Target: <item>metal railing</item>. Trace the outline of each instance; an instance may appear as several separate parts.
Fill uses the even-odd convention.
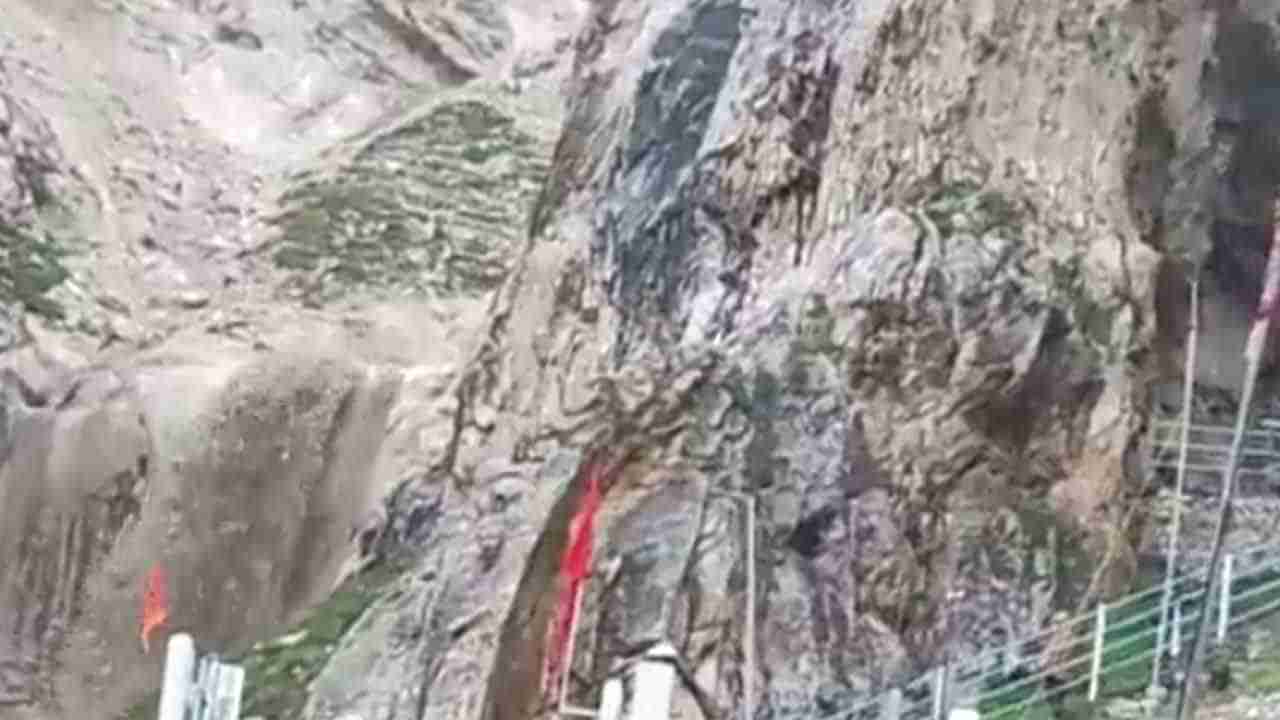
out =
[[[1214,495],[1218,493],[1230,448],[1233,427],[1202,424],[1191,424],[1187,446],[1186,470],[1192,483],[1191,491],[1198,484],[1211,483]],[[1244,491],[1257,482],[1270,480],[1280,485],[1280,428],[1268,423],[1245,433],[1238,470]],[[1178,421],[1160,419],[1153,422],[1148,439],[1150,454],[1148,465],[1150,471],[1164,470],[1173,471],[1177,469],[1182,428]]]
[[[980,709],[982,720],[1018,718],[1032,706],[1053,704],[1074,693],[1092,702],[1108,691],[1142,691],[1149,684],[1151,660],[1161,651],[1177,657],[1190,641],[1187,631],[1199,617],[1198,605],[1206,589],[1205,566],[1178,575],[1169,617],[1160,617],[1160,584],[1099,605],[1093,610],[1040,631],[935,670],[905,685],[825,715],[810,713],[779,714],[783,717],[811,720],[941,720],[951,707]],[[1230,554],[1224,566],[1224,584],[1231,592],[1221,594],[1211,617],[1217,642],[1221,643],[1232,629],[1280,609],[1280,544],[1269,544]],[[978,688],[964,693],[957,688]]]
[[[929,672],[914,680],[828,714],[808,712],[774,713],[783,720],[942,720],[951,707],[980,709],[982,719],[1014,719],[1033,706],[1057,703],[1073,693],[1095,702],[1104,692],[1141,691],[1150,685],[1152,660],[1162,652],[1177,657],[1190,641],[1187,631],[1199,619],[1198,605],[1206,592],[1207,554],[1188,549],[1182,557],[1197,567],[1175,574],[1169,613],[1161,613],[1162,582],[1099,605],[1091,611]],[[1223,568],[1223,591],[1214,612],[1214,639],[1220,644],[1231,630],[1280,610],[1280,543],[1267,543],[1229,553]],[[1211,495],[1218,496],[1233,429],[1193,423],[1188,439],[1187,474],[1202,482],[1212,480]],[[1280,482],[1280,422],[1264,422],[1245,436],[1239,469],[1241,480]],[[1148,438],[1150,472],[1177,468],[1181,426],[1178,421],[1156,420]],[[1246,515],[1280,511],[1280,499],[1254,496],[1235,499],[1233,506]]]

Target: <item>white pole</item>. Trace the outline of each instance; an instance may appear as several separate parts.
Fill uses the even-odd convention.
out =
[[[217,684],[220,670],[220,665],[214,657],[206,655],[198,660],[196,682],[193,695],[195,720],[212,720],[214,716],[214,690]]]
[[[900,720],[902,713],[903,694],[901,688],[895,687],[886,692],[884,699],[880,716],[880,720]]]
[[[851,498],[847,501],[848,523],[848,540],[850,562],[855,569],[860,556],[858,540],[858,499]],[[851,571],[850,576],[852,590],[849,594],[848,618],[858,617],[858,598],[857,573]]]
[[[644,657],[633,667],[634,690],[630,720],[670,720],[671,707],[676,675],[675,658],[677,657],[675,649],[668,642],[663,641],[648,651]]]
[[[569,682],[572,671],[579,617],[581,610],[585,587],[585,583],[579,585],[575,592],[574,603],[574,609],[568,632],[566,659],[561,682],[559,702],[559,710],[564,713],[568,700]]]
[[[1232,519],[1231,509],[1237,486],[1237,472],[1241,459],[1245,437],[1253,410],[1253,397],[1256,390],[1272,321],[1280,294],[1280,233],[1275,233],[1272,239],[1264,272],[1262,292],[1246,344],[1245,355],[1245,370],[1230,451],[1224,474],[1224,491],[1218,514],[1207,578],[1208,584],[1202,610],[1197,618],[1186,678],[1180,689],[1176,717],[1180,720],[1189,720],[1194,717],[1199,687],[1199,674],[1208,637],[1204,630],[1218,572],[1222,561],[1223,549]]]
[[[1174,604],[1173,617],[1173,623],[1171,635],[1171,644],[1170,651],[1173,658],[1179,657],[1182,643],[1182,618],[1181,601]]]
[[[605,682],[602,692],[597,717],[601,720],[620,720],[624,694],[622,680],[617,677],[612,677]]]
[[[943,704],[947,674],[947,667],[945,664],[938,667],[935,671],[935,676],[932,719],[935,720],[943,720],[944,709]]]
[[[1089,690],[1089,702],[1095,702],[1099,691],[1106,627],[1106,604],[1101,602],[1098,606],[1097,617],[1095,625],[1095,638]]]
[[[240,712],[245,674],[243,667],[235,665],[219,665],[218,685],[213,694],[213,701],[214,705],[213,716],[216,720],[240,720]]]
[[[754,682],[756,667],[756,641],[755,632],[756,608],[756,497],[749,494],[746,498],[747,559],[747,612],[745,634],[745,649],[744,658],[746,669],[743,683],[745,720],[754,720]]]
[[[741,639],[741,647],[743,659],[742,676],[742,716],[739,720],[754,720],[755,712],[755,684],[757,655],[756,631],[756,587],[757,583],[756,554],[756,516],[757,498],[753,495],[745,492],[713,489],[710,494],[726,497],[741,503],[739,510],[745,514],[744,522],[745,526],[744,531],[746,547],[745,559],[746,581],[746,603],[743,635]]]
[[[1182,417],[1173,514],[1166,558],[1166,567],[1159,620],[1160,625],[1156,637],[1156,651],[1153,657],[1151,689],[1155,689],[1159,681],[1162,644],[1165,634],[1166,619],[1173,593],[1173,579],[1177,572],[1178,547],[1193,406],[1197,360],[1199,313],[1198,289],[1199,285],[1199,269],[1191,280],[1189,319],[1186,341]],[[1178,656],[1178,640],[1174,639],[1172,657]],[[1180,639],[1180,633],[1175,623],[1173,636]]]
[[[1231,588],[1234,556],[1229,554],[1224,557],[1222,587],[1220,594],[1220,611],[1218,620],[1217,639],[1219,643],[1225,642],[1229,622],[1231,599]]]
[[[180,633],[172,635],[168,642],[161,695],[158,713],[158,720],[184,720],[192,688],[196,659],[193,639],[188,634]]]

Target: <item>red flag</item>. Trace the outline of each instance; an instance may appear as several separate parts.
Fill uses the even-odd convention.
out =
[[[571,520],[569,531],[569,541],[561,563],[561,575],[570,580],[577,580],[589,576],[593,549],[594,517],[602,501],[600,490],[598,467],[589,474],[587,492],[580,502],[579,508]]]
[[[561,560],[559,576],[561,590],[557,605],[556,619],[551,627],[544,680],[544,690],[551,694],[557,687],[571,634],[578,595],[586,578],[590,573],[593,548],[594,517],[602,503],[601,478],[603,471],[603,462],[593,461],[587,473],[587,490],[569,524],[568,541]]]
[[[153,567],[147,576],[144,587],[142,602],[141,627],[141,637],[144,653],[149,653],[149,637],[152,632],[166,623],[169,617],[167,578],[165,571],[158,565]]]

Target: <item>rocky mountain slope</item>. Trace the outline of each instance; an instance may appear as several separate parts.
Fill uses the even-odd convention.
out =
[[[137,647],[135,609],[142,573],[160,561],[174,574],[174,623],[216,651],[237,653],[305,615],[300,631],[250,652],[250,711],[271,718],[528,718],[547,711],[538,683],[557,592],[556,570],[588,458],[603,458],[620,472],[605,494],[570,697],[591,705],[601,677],[654,640],[673,641],[697,689],[679,697],[679,717],[729,717],[751,686],[758,717],[834,712],[846,703],[1130,586],[1146,521],[1140,440],[1156,391],[1180,369],[1188,267],[1205,264],[1202,381],[1232,389],[1259,255],[1271,229],[1276,21],[1265,2],[992,2],[988,0],[602,0],[555,15],[530,2],[330,2],[242,3],[24,5],[0,32],[0,153],[6,249],[0,288],[26,315],[9,330],[0,516],[0,713],[22,719],[117,712],[155,688],[158,661]],[[361,544],[380,568],[328,595]],[[742,497],[755,498],[757,533],[748,541]],[[757,613],[746,622],[749,577]]]
[[[207,649],[233,650],[272,635],[332,590],[358,551],[358,533],[379,527],[384,494],[427,468],[447,437],[452,419],[436,409],[524,235],[525,217],[541,185],[559,126],[562,55],[579,11],[569,2],[553,18],[532,3],[226,2],[8,2],[0,28],[0,285],[3,396],[0,420],[0,718],[111,717],[157,686],[161,652],[142,652],[137,617],[143,576],[154,566],[166,569],[171,582],[171,628],[193,631]]]

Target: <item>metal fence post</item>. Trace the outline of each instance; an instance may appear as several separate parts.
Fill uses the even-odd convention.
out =
[[[239,720],[245,673],[243,667],[219,662],[214,660],[209,683],[205,690],[206,695],[205,716],[210,720]]]
[[[1225,641],[1230,618],[1231,588],[1234,556],[1229,554],[1224,557],[1222,583],[1222,589],[1220,593],[1220,601],[1217,634],[1217,640],[1220,644]]]
[[[948,676],[948,671],[949,665],[944,663],[936,669],[935,674],[934,686],[933,709],[932,716],[933,720],[944,720],[944,701]]]
[[[566,646],[566,663],[559,690],[558,710],[563,714],[568,704],[568,695],[576,643],[577,630],[586,589],[585,586],[579,586],[576,590],[573,600],[573,613],[570,617],[570,621]]]
[[[1170,602],[1172,591],[1172,572],[1166,572],[1166,579],[1159,612],[1157,632],[1154,639],[1155,643],[1151,666],[1152,671],[1148,690],[1149,694],[1156,693],[1159,686],[1160,673],[1163,654],[1166,649],[1166,639],[1169,633],[1169,623],[1171,611]]]
[[[1168,630],[1168,621],[1169,611],[1167,595],[1162,602],[1162,607],[1158,619],[1158,625],[1155,640],[1154,652],[1152,658],[1152,670],[1151,677],[1148,687],[1148,695],[1158,692],[1162,656],[1166,648],[1165,640]]]
[[[1177,658],[1180,654],[1182,643],[1182,612],[1181,601],[1174,604],[1174,615],[1171,634],[1170,647],[1170,653],[1173,658]]]
[[[748,495],[745,500],[746,508],[747,554],[746,562],[747,590],[747,612],[745,632],[745,647],[744,658],[746,666],[743,682],[744,702],[743,706],[744,720],[755,720],[755,690],[754,686],[756,669],[756,582],[756,496]]]
[[[179,633],[170,637],[168,642],[162,689],[158,711],[158,720],[183,720],[186,715],[188,699],[191,695],[196,663],[196,656],[192,637],[184,633]]]
[[[899,687],[894,687],[885,694],[880,714],[880,720],[901,720],[902,711],[903,695],[902,691]]]
[[[1096,701],[1099,689],[1106,629],[1106,602],[1098,604],[1095,626],[1095,635],[1088,697],[1090,702]]]
[[[189,715],[194,720],[209,720],[212,696],[211,689],[215,683],[215,678],[217,670],[217,663],[214,657],[207,655],[197,660],[196,680],[188,703]]]

